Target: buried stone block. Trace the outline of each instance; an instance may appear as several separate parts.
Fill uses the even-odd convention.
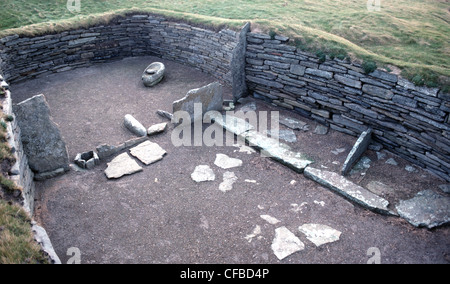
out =
[[[88,151],[90,152],[81,153],[77,154],[77,155],[74,161],[76,165],[83,169],[92,169],[97,165],[98,165],[100,161],[98,155],[93,151]]]
[[[356,161],[358,161],[362,154],[366,151],[368,147],[371,142],[372,129],[370,127],[369,129],[363,132],[359,138],[350,152],[344,164],[341,172],[343,176],[346,176],[349,172]]]

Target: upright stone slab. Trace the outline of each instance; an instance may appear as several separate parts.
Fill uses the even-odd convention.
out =
[[[28,158],[30,168],[36,173],[37,177],[53,177],[55,173],[63,173],[69,170],[69,158],[67,148],[57,124],[53,120],[50,113],[50,109],[44,95],[37,95],[14,106],[14,112],[16,116],[18,124],[21,130],[21,137],[25,153]]]
[[[247,38],[247,34],[250,30],[250,23],[246,23],[239,34],[239,40],[237,45],[233,51],[233,55],[231,63],[232,83],[232,87],[234,102],[247,95],[247,89],[245,69],[246,64],[246,60]]]
[[[372,129],[370,127],[369,129],[365,131],[361,134],[359,138],[350,152],[344,164],[341,172],[343,176],[346,176],[349,172],[353,166],[359,159],[363,153],[367,150],[368,147],[371,142]]]
[[[206,86],[196,89],[191,90],[187,93],[185,97],[173,103],[173,110],[174,118],[177,119],[177,112],[182,111],[188,112],[190,116],[192,121],[199,119],[203,119],[203,115],[209,111],[222,111],[223,101],[223,89],[222,85],[218,82],[214,82]],[[202,109],[202,113],[194,113],[194,104],[201,104]]]

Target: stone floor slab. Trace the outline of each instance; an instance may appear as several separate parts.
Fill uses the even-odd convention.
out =
[[[158,144],[150,142],[151,141],[147,141],[135,147],[130,150],[131,155],[137,158],[143,163],[146,165],[149,165],[154,163],[163,159],[164,156],[167,152],[158,145]]]
[[[439,194],[431,190],[426,190],[418,193],[414,198],[407,200],[402,200],[396,207],[398,214],[403,218],[416,227],[425,227],[429,229],[450,223],[450,197]]]
[[[139,166],[139,164],[132,158],[126,153],[123,153],[115,158],[109,163],[107,168],[105,171],[106,176],[110,179],[117,179],[126,175],[130,175],[139,172],[143,170],[143,168]]]

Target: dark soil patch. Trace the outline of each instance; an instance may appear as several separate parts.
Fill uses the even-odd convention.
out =
[[[68,260],[67,250],[72,247],[80,248],[82,263],[280,263],[272,252],[271,245],[277,227],[285,226],[299,237],[306,245],[306,249],[285,259],[281,263],[367,263],[367,250],[372,247],[380,248],[382,263],[446,263],[450,251],[448,227],[431,231],[415,228],[400,218],[382,216],[363,209],[270,159],[261,157],[259,153],[248,154],[240,152],[238,147],[176,147],[171,143],[171,128],[166,133],[148,138],[169,152],[162,161],[147,167],[141,173],[109,181],[103,173],[110,159],[104,161],[92,171],[72,171],[64,176],[38,183],[35,218],[47,229],[55,248],[63,263]],[[44,92],[50,105],[55,120],[60,126],[71,156],[90,150],[103,143],[117,145],[133,137],[123,126],[123,115],[130,113],[147,127],[165,120],[155,114],[158,109],[171,111],[172,102],[184,96],[188,90],[212,83],[214,79],[193,69],[168,61],[150,57],[128,59],[121,61],[49,76],[11,87],[15,103]],[[299,142],[292,146],[316,159],[316,166],[338,171],[356,139],[333,131],[326,136],[312,134],[316,123],[309,121],[311,131],[296,134]],[[342,232],[341,239],[337,242],[317,248],[298,231],[298,227],[306,223],[317,223],[330,226]],[[362,185],[370,179],[380,179],[389,185],[408,180],[401,186],[417,189],[435,184],[418,178],[414,180],[405,176],[391,176],[395,172],[374,163],[361,181]],[[139,78],[149,63],[157,60],[165,63],[168,71],[166,79],[152,89],[145,88]],[[190,176],[197,165],[209,165],[216,173],[216,181],[195,184]],[[214,165],[215,156],[219,153],[241,159],[244,166],[234,169],[224,170]],[[231,191],[224,193],[218,190],[225,171],[234,171],[238,179]],[[282,221],[276,225],[269,224],[259,216],[265,214],[270,215]],[[246,238],[258,224],[262,233],[250,241]],[[257,102],[259,110],[279,108]],[[346,147],[346,152],[335,156],[331,150]],[[295,115],[282,110],[283,114]],[[361,178],[360,174],[353,179]]]

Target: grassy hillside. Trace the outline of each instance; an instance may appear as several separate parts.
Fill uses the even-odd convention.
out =
[[[204,0],[131,0],[127,1],[117,0],[79,0],[81,12],[72,12],[67,9],[67,0],[2,0],[0,12],[0,31],[38,23],[46,23],[39,28],[71,25],[75,22],[94,23],[112,15],[111,11],[122,13],[133,8],[173,16],[187,18],[192,21],[210,24],[225,23],[232,26],[239,26],[245,21],[251,21],[254,28],[267,32],[271,31],[291,36],[299,46],[312,50],[318,49],[328,52],[335,50],[343,50],[357,58],[377,61],[383,66],[393,65],[403,68],[408,75],[420,74],[436,81],[438,75],[450,76],[450,5],[448,0],[382,0],[379,7],[371,6],[369,10],[367,0],[277,0],[273,1],[263,0],[224,0],[220,1]],[[52,26],[45,22],[54,22]]]

